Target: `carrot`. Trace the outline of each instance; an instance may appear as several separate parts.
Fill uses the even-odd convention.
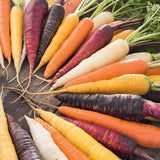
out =
[[[148,76],[153,75],[160,75],[160,68],[153,68],[155,69],[150,69],[144,74]]]
[[[75,13],[71,14],[70,14],[64,18],[55,35],[51,41],[51,42],[45,51],[41,59],[39,64],[35,70],[34,69],[34,74],[38,70],[49,61],[56,52],[67,38],[76,26],[78,25],[79,21],[79,17],[84,9],[85,5],[80,4],[80,9],[75,11]],[[85,9],[89,8],[88,7],[93,5],[95,1],[89,0],[89,4],[87,5]],[[86,1],[87,0],[83,0],[84,4]]]
[[[145,124],[141,124],[141,123],[127,121],[123,120],[107,115],[91,111],[87,111],[85,110],[79,109],[63,106],[62,106],[57,109],[61,112],[61,113],[72,118],[81,120],[95,124],[113,130],[122,134],[132,139],[138,144],[145,147],[154,148],[160,148],[159,138],[160,133],[160,129],[157,127]]]
[[[44,75],[45,79],[47,77],[49,77],[54,74],[61,65],[74,53],[79,46],[84,40],[87,36],[91,30],[93,26],[93,21],[91,19],[87,18],[83,18],[74,30],[73,30],[71,34],[66,40],[56,53],[53,56],[50,60],[45,70]],[[77,35],[79,35],[78,37],[77,39]]]
[[[149,80],[152,82],[156,82],[160,81],[160,75],[150,75],[152,76],[148,76]]]
[[[39,151],[43,158],[43,159],[48,160],[68,160],[66,156],[64,154],[58,147],[53,140],[49,132],[45,129],[44,129],[42,125],[37,122],[33,119],[25,115],[25,120],[26,118],[27,123],[29,126],[31,134],[36,145]]]
[[[143,98],[150,100],[155,102],[160,103],[160,97],[159,99],[160,95],[160,91],[152,90],[150,90],[147,94],[143,95]]]
[[[5,160],[18,160],[17,154],[16,153],[15,148],[12,142],[8,129],[7,121],[4,110],[3,104],[0,96],[0,159]]]
[[[73,86],[79,84],[91,82],[94,82],[100,80],[106,80],[117,77],[121,76],[125,74],[143,74],[148,70],[148,66],[146,62],[142,60],[136,60],[132,59],[134,60],[129,60],[118,62],[112,63],[114,64],[107,65],[94,71],[87,74],[85,74],[79,77],[72,80],[65,84],[64,88],[69,88],[67,87]]]
[[[77,8],[81,2],[83,0],[67,0],[67,2],[63,5],[65,10],[65,17],[69,14],[74,12]]]
[[[115,21],[114,21],[108,24],[108,25],[113,26],[117,25],[118,24],[123,23],[123,21],[117,20]],[[115,30],[114,32],[114,36],[115,35],[123,31],[125,29],[118,29],[120,30]]]
[[[153,160],[153,159],[144,153],[140,151],[138,151],[136,147],[136,143],[131,139],[122,135],[117,132],[113,131],[103,127],[96,125],[80,120],[73,119],[66,117],[61,117],[64,119],[70,122],[75,124],[76,125],[81,128],[93,137],[99,142],[107,148],[114,152],[116,154],[117,154],[122,157],[128,157],[128,158],[134,154],[141,157],[142,158],[146,160]],[[139,155],[139,152],[143,154]]]
[[[64,17],[64,10],[63,6],[57,3],[53,5],[52,5],[49,10],[46,20],[45,24],[41,33],[41,36],[38,49],[37,54],[35,65],[37,66],[39,63],[46,49],[50,43],[55,34],[56,34],[57,30],[61,23]]]
[[[113,36],[112,40],[109,42],[111,43],[116,40],[119,39],[125,39],[135,30],[125,30]]]
[[[42,110],[37,108],[37,109],[34,110],[37,111],[43,119],[56,129],[72,143],[76,146],[82,151],[92,160],[102,160],[106,159],[115,160],[119,160],[119,158],[111,152],[111,151],[104,147],[93,138],[80,128],[73,124],[64,120],[56,115],[50,112]]]
[[[69,160],[89,160],[89,158],[82,152],[69,141],[64,137],[54,128],[44,121],[42,119],[35,117],[35,120],[41,124],[51,135],[53,140],[64,154],[66,155]]]
[[[155,54],[151,54],[147,52],[136,52],[138,53],[133,53],[125,56],[121,59],[118,61],[123,61],[131,59],[139,59],[143,60],[148,63],[154,61],[159,60],[160,58],[160,53]]]
[[[16,6],[12,7],[10,15],[10,20],[11,36],[11,43],[12,55],[13,59],[16,72],[17,81],[20,85],[19,78],[19,69],[21,57],[22,47],[22,36],[23,32],[22,34],[23,26],[23,11],[21,7],[22,6],[14,5]]]
[[[156,104],[152,104],[152,105],[148,103],[139,96],[138,95],[126,94],[114,94],[110,95],[100,94],[87,94],[67,93],[62,93],[54,96],[56,98],[61,101],[67,105],[76,107],[87,110],[91,110],[97,112],[109,115],[126,120],[133,121],[139,121],[139,122],[143,119],[150,117],[154,118],[155,119],[160,120],[160,105]]]
[[[0,0],[0,25],[1,23],[0,28],[0,42],[2,49],[2,51],[5,57],[8,61],[9,64],[7,65],[9,66],[11,62],[11,52],[10,37],[10,29],[9,25],[10,19],[10,1],[8,0]]]
[[[42,158],[37,149],[33,141],[30,136],[19,124],[11,115],[7,114],[7,117],[9,129],[12,139],[16,149],[19,159],[27,160],[31,160],[35,159],[38,160],[42,160]]]

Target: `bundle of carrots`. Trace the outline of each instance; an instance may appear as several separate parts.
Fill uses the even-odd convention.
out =
[[[160,44],[160,4],[155,0],[149,0],[144,2],[143,0],[128,0],[127,2],[123,0],[105,0],[100,2],[96,0],[13,0],[14,6],[10,7],[11,4],[9,0],[0,0],[0,64],[3,70],[0,76],[7,70],[11,63],[11,56],[13,59],[17,81],[21,89],[15,89],[21,91],[20,95],[14,102],[23,97],[32,109],[40,115],[42,119],[34,116],[34,119],[24,116],[30,129],[33,141],[30,136],[11,115],[4,113],[3,105],[0,98],[0,121],[2,126],[0,136],[0,159],[49,159],[71,160],[108,159],[119,160],[124,157],[130,158],[134,154],[145,160],[153,160],[152,158],[136,148],[137,144],[144,147],[153,148],[160,148],[159,138],[160,132],[160,128],[141,123],[142,119],[160,120],[160,105],[154,102],[160,102],[160,52],[149,53],[143,48]],[[37,102],[33,97],[34,95],[42,95],[44,94],[54,94],[54,97],[69,106],[56,107],[52,104],[43,103],[58,109],[59,112],[68,117],[61,117],[48,111],[42,110],[30,100]],[[52,76],[53,76],[49,83],[35,93],[28,92],[28,89],[31,83],[32,76],[46,64],[43,81]],[[24,81],[20,82],[19,77],[20,71],[26,54],[27,55],[29,66],[29,75]],[[54,83],[48,92],[40,92],[52,83]],[[27,78],[28,84],[25,88],[22,84]],[[7,59],[9,65],[5,65],[4,57]],[[33,96],[27,99],[25,93]],[[137,53],[131,52],[137,47]],[[145,98],[153,101],[152,103],[142,98]],[[6,155],[4,150],[8,150]],[[64,87],[57,90],[56,89],[60,87]],[[142,50],[138,50],[140,46]]]

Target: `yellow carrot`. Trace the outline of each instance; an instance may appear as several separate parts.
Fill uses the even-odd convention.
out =
[[[13,144],[11,138],[9,134],[8,128],[7,121],[4,111],[4,110],[3,106],[2,101],[0,96],[0,160],[18,160],[18,158]]]
[[[160,75],[150,75],[152,76],[148,76],[148,77],[151,82],[155,82],[160,81]]]
[[[79,22],[79,17],[77,15],[73,14],[69,14],[69,15],[65,17],[58,29],[50,44],[49,45],[41,59],[41,60],[39,64],[35,70],[34,73],[49,61],[59,48],[61,45],[69,35],[72,31],[77,25]]]
[[[48,4],[49,8],[54,4],[57,3],[57,0],[46,0]]]
[[[124,39],[124,40],[135,30],[125,30],[113,36],[112,40],[110,42],[111,44],[114,40],[115,41],[118,39]]]
[[[109,150],[96,141],[94,138],[89,135],[84,131],[83,130],[72,123],[68,122],[54,114],[50,112],[42,110],[43,109],[35,109],[45,121],[46,121],[52,126],[55,128],[64,136],[87,155],[91,160],[108,160],[106,159],[113,160],[120,160],[118,157]]]
[[[19,84],[19,75],[18,77],[19,71],[20,62],[21,58],[22,46],[23,27],[23,11],[21,7],[19,6],[16,6],[12,7],[10,15],[11,37],[11,43],[12,55],[13,59],[16,72],[17,76],[17,80]]]

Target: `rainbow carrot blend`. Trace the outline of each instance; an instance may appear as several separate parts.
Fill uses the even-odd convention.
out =
[[[134,60],[128,60],[114,63],[110,65],[107,65],[94,71],[87,74],[85,74],[79,77],[72,80],[65,84],[64,88],[69,88],[67,87],[73,86],[79,84],[91,82],[94,82],[100,80],[106,80],[121,76],[125,74],[143,74],[148,71],[148,66],[146,62],[142,60],[138,60],[132,59]]]
[[[30,136],[16,121],[11,115],[7,114],[7,119],[10,133],[16,149],[19,159],[28,160],[32,160],[34,159],[38,160],[42,160],[42,158],[37,149],[33,141]]]
[[[2,101],[0,96],[0,159],[5,160],[18,160],[18,158],[16,153],[15,148],[12,142],[8,129],[7,120],[5,115],[3,106]]]
[[[57,145],[60,149],[67,157],[70,160],[89,160],[89,158],[75,146],[64,137],[54,128],[44,121],[42,119],[35,117],[35,120],[38,122],[51,134],[52,138]]]
[[[85,132],[82,129],[71,123],[66,121],[59,117],[57,115],[47,111],[45,111],[41,109],[35,109],[40,115],[43,119],[56,129],[72,143],[75,145],[82,151],[92,160],[102,160],[106,159],[115,160],[120,160],[118,157],[106,148],[104,147],[93,138]]]
[[[62,106],[58,108],[59,112],[67,116],[72,118],[81,120],[95,124],[113,130],[122,134],[134,140],[135,140],[136,143],[142,146],[152,148],[160,148],[160,142],[159,144],[160,138],[160,129],[157,127],[150,125],[127,121],[123,120],[107,115],[91,111],[87,111],[85,110],[79,109],[63,106]]]
[[[114,152],[114,153],[119,155],[122,157],[128,157],[128,158],[134,154],[141,158],[149,160],[153,160],[153,159],[141,151],[137,150],[135,142],[129,138],[122,135],[116,132],[100,126],[96,125],[80,120],[78,120],[66,117],[61,117],[64,119],[70,122],[75,124],[76,125],[81,128],[93,137],[99,142],[107,148]]]
[[[133,121],[140,121],[145,118],[151,117],[155,119],[160,120],[160,105],[158,104],[150,104],[141,98],[141,96],[129,94],[114,94],[110,95],[100,94],[86,94],[66,93],[61,93],[56,95],[55,94],[55,98],[70,106],[76,107],[87,110],[91,110],[97,112],[109,115],[126,120]]]
[[[76,13],[70,14],[64,18],[55,35],[52,39],[49,45],[45,51],[41,59],[39,64],[34,71],[34,73],[38,70],[49,61],[56,52],[67,38],[76,26],[78,25],[79,21],[79,16],[82,15],[83,15],[84,10],[86,10],[89,8],[87,7],[92,7],[92,5],[95,5],[96,0],[89,0],[88,4],[82,6],[83,3],[79,5],[79,7]],[[83,0],[84,3],[86,3],[86,0]],[[97,6],[97,3],[96,4]]]

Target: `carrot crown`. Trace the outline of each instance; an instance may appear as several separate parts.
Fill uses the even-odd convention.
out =
[[[97,8],[98,4],[97,0],[82,0],[78,7],[77,8],[74,13],[78,16],[80,17],[81,16]]]

